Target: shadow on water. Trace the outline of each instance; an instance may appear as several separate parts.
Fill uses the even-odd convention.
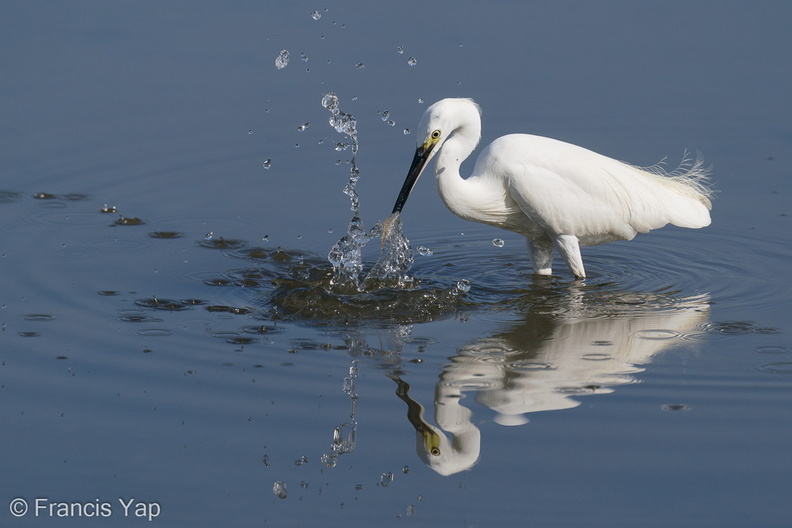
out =
[[[312,326],[341,325],[347,326],[364,325],[411,324],[427,322],[477,307],[463,296],[465,288],[464,283],[430,278],[412,281],[410,288],[381,287],[363,290],[333,286],[333,269],[327,260],[313,254],[280,248],[274,249],[251,247],[244,242],[219,239],[201,242],[203,246],[226,251],[229,256],[250,262],[251,266],[225,272],[215,277],[204,280],[205,284],[213,286],[230,286],[249,289],[253,294],[249,300],[261,317],[303,323]]]

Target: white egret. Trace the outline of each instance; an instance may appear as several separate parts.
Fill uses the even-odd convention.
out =
[[[585,272],[579,247],[631,239],[637,235],[670,224],[688,228],[701,228],[710,224],[711,192],[707,185],[708,171],[699,158],[670,173],[659,167],[639,168],[562,141],[528,134],[511,134],[496,139],[481,152],[469,177],[465,180],[459,175],[460,164],[475,150],[481,135],[480,107],[470,99],[451,98],[442,100],[428,107],[417,130],[417,150],[393,210],[400,213],[416,182],[431,159],[436,156],[436,177],[439,194],[447,207],[463,219],[487,224],[519,233],[527,238],[535,273],[546,276],[552,274],[552,253],[555,248],[577,278],[585,278]]]

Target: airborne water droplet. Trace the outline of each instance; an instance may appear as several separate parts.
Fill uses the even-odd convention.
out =
[[[356,69],[361,69],[365,68],[365,64],[361,62],[362,63],[357,63],[355,66]]]
[[[322,15],[317,11],[316,10],[311,13],[311,18],[314,20],[318,20],[320,19]]]
[[[281,69],[285,68],[288,64],[289,60],[289,54],[288,50],[283,49],[285,50],[281,50],[275,60],[275,65],[277,69]]]
[[[414,57],[410,57],[407,62],[409,66],[415,66],[417,63],[417,59]]]
[[[460,279],[453,288],[451,293],[455,295],[462,293],[466,293],[470,291],[471,287],[469,280],[465,279]]]
[[[423,256],[430,256],[434,253],[431,249],[424,246],[418,246],[417,249],[418,253]]]
[[[404,53],[404,47],[400,45],[396,48],[397,53],[402,54]]]
[[[288,493],[286,487],[285,482],[281,481],[275,481],[273,485],[273,492],[278,498],[282,499],[286,499]]]
[[[302,125],[298,126],[297,130],[301,132],[306,130],[310,127],[310,123],[305,123]]]
[[[405,135],[409,135],[410,133],[410,129],[406,128],[403,130],[403,134]]]
[[[492,244],[496,247],[504,247],[505,243],[504,239],[496,238],[492,240]]]
[[[335,93],[330,92],[325,95],[322,99],[322,106],[328,110],[334,113],[338,110],[339,100]]]
[[[271,165],[272,160],[268,158],[268,159],[265,160],[262,165],[264,169],[268,169],[272,166]]]

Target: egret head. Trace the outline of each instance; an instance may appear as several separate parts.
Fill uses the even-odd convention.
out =
[[[472,143],[471,150],[476,146],[480,136],[480,108],[473,100],[464,98],[448,98],[437,102],[426,109],[417,130],[417,148],[407,176],[394,206],[393,213],[401,211],[415,184],[429,162],[440,149],[443,143],[454,134],[463,132],[467,134]]]

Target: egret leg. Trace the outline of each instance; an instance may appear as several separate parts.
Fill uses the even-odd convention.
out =
[[[535,274],[548,276],[552,274],[552,259],[553,243],[551,239],[547,238],[541,238],[537,239],[527,238],[531,261]]]
[[[558,235],[553,238],[553,244],[570,269],[577,278],[585,278],[585,272],[579,246],[579,242],[577,237],[572,235]]]

